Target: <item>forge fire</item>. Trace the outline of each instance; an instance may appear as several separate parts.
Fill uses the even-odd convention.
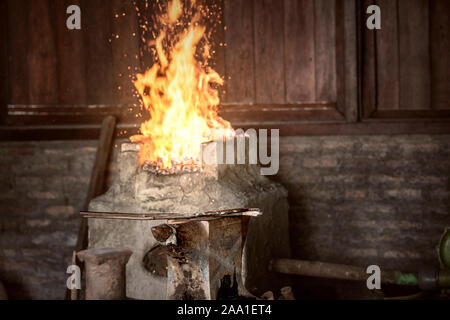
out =
[[[199,162],[202,143],[232,135],[233,131],[230,123],[219,116],[217,110],[220,101],[218,91],[224,80],[209,64],[212,52],[205,24],[210,20],[216,18],[216,12],[211,12],[208,7],[193,1],[182,2],[178,0],[174,0],[167,3],[159,3],[157,8],[163,12],[156,16],[153,22],[155,29],[159,32],[154,40],[149,41],[150,50],[156,53],[155,63],[145,73],[137,75],[137,79],[134,83],[139,93],[145,108],[149,111],[150,119],[143,122],[140,128],[141,135],[132,136],[131,141],[141,143],[139,159],[140,164],[147,162],[155,165],[161,169],[171,169],[175,166],[182,168],[192,168],[198,166]],[[222,133],[219,137],[214,133]]]

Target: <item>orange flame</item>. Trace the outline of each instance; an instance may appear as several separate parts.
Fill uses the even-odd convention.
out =
[[[223,80],[216,71],[196,59],[196,52],[200,51],[204,57],[209,58],[210,52],[208,42],[205,35],[206,28],[201,22],[201,11],[194,13],[184,29],[179,29],[184,9],[179,0],[172,0],[167,7],[167,13],[158,17],[161,31],[154,42],[156,48],[157,62],[143,74],[138,74],[134,84],[142,99],[143,105],[150,113],[150,119],[144,122],[140,127],[141,135],[131,137],[131,141],[141,143],[139,162],[142,166],[143,162],[157,163],[161,169],[171,168],[174,162],[186,165],[198,163],[201,150],[201,144],[221,137],[213,136],[213,132],[224,132],[223,136],[232,134],[233,130],[229,122],[222,119],[216,112],[220,101],[218,91],[215,87],[223,84]],[[194,10],[192,3],[188,10]]]

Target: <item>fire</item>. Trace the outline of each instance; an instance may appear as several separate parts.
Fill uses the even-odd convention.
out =
[[[223,78],[206,63],[210,57],[210,47],[205,33],[206,29],[202,21],[206,12],[200,4],[195,6],[195,1],[187,2],[187,7],[183,7],[182,3],[178,0],[173,0],[168,3],[166,12],[160,15],[157,22],[160,32],[153,43],[157,58],[155,63],[143,74],[138,74],[134,84],[142,100],[144,108],[149,111],[150,119],[142,123],[140,129],[141,135],[131,136],[131,141],[140,143],[139,164],[147,162],[158,165],[160,169],[171,169],[175,164],[185,166],[193,166],[199,162],[201,150],[201,144],[221,137],[213,134],[219,132],[223,137],[234,134],[231,125],[217,114],[217,109],[220,101],[217,87],[223,84]],[[190,12],[189,21],[182,21],[185,12]],[[203,61],[198,57],[199,52]]]

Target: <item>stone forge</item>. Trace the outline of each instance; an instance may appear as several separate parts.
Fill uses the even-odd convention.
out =
[[[118,158],[118,176],[109,190],[103,195],[91,200],[89,207],[89,211],[106,212],[151,213],[173,213],[189,215],[202,212],[235,208],[258,208],[262,210],[262,216],[250,219],[247,236],[243,251],[241,276],[246,289],[257,296],[268,290],[276,292],[284,285],[279,276],[271,273],[267,270],[271,257],[290,257],[287,192],[282,185],[273,182],[266,177],[260,175],[260,168],[256,165],[231,165],[225,164],[203,165],[201,171],[168,175],[157,175],[138,166],[138,157],[139,145],[130,143],[123,143]],[[152,227],[160,225],[161,221],[89,219],[89,248],[124,247],[131,249],[133,253],[127,265],[126,275],[127,281],[127,297],[137,299],[165,299],[167,290],[167,277],[156,275],[146,270],[143,261],[147,252],[158,244],[151,231]]]

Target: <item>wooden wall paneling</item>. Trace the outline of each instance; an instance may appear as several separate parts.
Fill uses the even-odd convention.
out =
[[[112,73],[113,81],[114,103],[127,105],[136,104],[138,103],[137,93],[132,82],[135,78],[136,74],[141,72],[139,53],[139,45],[138,24],[135,7],[131,1],[111,0],[111,11],[110,18],[112,22],[112,32],[113,34],[111,44],[113,64]]]
[[[398,14],[398,4],[397,0],[378,0],[377,4],[381,7],[382,23],[381,30],[376,30],[377,58],[377,66],[378,110],[389,109],[399,109],[399,100],[400,96],[399,89],[399,53]]]
[[[315,52],[314,29],[314,2],[309,0],[284,0],[284,42],[285,58],[286,102],[291,103],[302,101],[303,102],[315,100]]]
[[[225,0],[224,5],[225,39],[226,46],[225,49],[225,70],[226,92],[224,102],[229,103],[247,103],[255,101],[255,80],[254,57],[254,36],[253,13],[253,1],[245,0]]]
[[[344,110],[345,117],[348,122],[356,122],[358,119],[358,68],[357,39],[357,30],[356,19],[357,15],[356,10],[357,9],[355,1],[351,0],[344,0],[343,6],[344,12],[343,20],[344,22],[344,66],[345,64],[344,73],[344,81],[345,85],[344,96],[344,105],[340,108]]]
[[[207,16],[206,23],[206,33],[210,48],[210,52],[211,56],[207,64],[218,73],[225,81],[225,52],[226,46],[224,25],[225,27],[224,16],[224,0],[204,0],[205,12]],[[218,86],[220,100],[223,101],[226,95],[226,87],[227,83],[225,82],[223,86]]]
[[[82,28],[84,36],[85,46],[85,58],[87,97],[86,95],[87,104],[111,104],[114,100],[113,86],[112,51],[111,47],[112,35],[111,21],[112,19],[111,6],[110,8],[111,1],[107,0],[81,0],[82,8]]]
[[[434,109],[446,109],[450,108],[450,22],[450,1],[446,0],[431,0],[430,5],[430,19],[431,71],[431,107]]]
[[[429,1],[425,0],[398,0],[399,38],[400,88],[400,109],[429,109],[431,100],[430,97],[430,76],[429,21]]]
[[[7,4],[8,16],[8,45],[7,43],[8,51],[9,87],[9,103],[16,103],[25,104],[29,102],[28,87],[28,71],[27,58],[29,42],[28,29],[28,0],[8,0]],[[21,23],[17,23],[17,21],[21,21]]]
[[[254,8],[254,28],[255,82],[256,90],[255,99],[257,103],[285,103],[285,81],[284,48],[283,37],[284,31],[283,2],[278,0],[253,0]]]
[[[157,37],[157,30],[155,26],[154,16],[155,17],[158,6],[155,1],[145,0],[136,0],[136,6],[135,6],[138,28],[137,32],[139,36],[139,52],[140,58],[141,70],[144,71],[151,67],[155,59],[155,54],[151,47],[148,43]]]
[[[355,2],[351,0],[336,0],[335,5],[335,30],[336,35],[335,48],[335,63],[336,69],[335,73],[336,85],[336,107],[342,116],[344,116],[346,121],[351,122],[356,122],[358,118],[358,78],[357,29],[356,21],[357,15]]]
[[[7,107],[9,95],[9,84],[8,61],[8,10],[6,1],[2,1],[0,4],[0,41],[3,45],[0,49],[0,124],[3,124],[7,113]]]
[[[336,91],[336,27],[335,0],[314,0],[315,24],[315,65],[316,93],[315,101],[330,101],[335,102],[337,94]]]
[[[322,104],[304,103],[302,104],[281,104],[241,105],[234,105],[222,106],[219,111],[219,114],[225,119],[233,123],[238,123],[242,124],[247,123],[252,123],[256,125],[267,125],[275,123],[292,122],[304,123],[310,121],[342,121],[342,115],[336,111],[336,105],[331,103],[329,104]]]
[[[54,6],[56,23],[56,37],[57,67],[59,94],[59,104],[86,104],[86,90],[85,57],[84,50],[83,23],[85,22],[80,0],[59,0],[54,2]],[[69,15],[65,12],[70,5],[76,5],[80,6],[81,12],[81,30],[74,29],[70,30],[66,27],[66,22]]]
[[[28,22],[28,33],[29,37],[28,56],[28,73],[29,103],[36,104],[54,104],[58,103],[58,96],[59,88],[58,84],[57,63],[54,16],[50,0],[41,0],[39,1],[29,1]]]
[[[366,14],[366,8],[373,3],[371,0],[364,0],[360,8],[361,24],[357,27],[361,29],[361,97],[361,114],[362,118],[368,118],[376,111],[377,101],[376,60],[376,46],[375,31],[367,29],[365,23],[367,15]]]
[[[346,57],[345,53],[346,45],[345,47],[346,32],[345,27],[346,23],[345,18],[345,7],[344,0],[336,0],[336,8],[335,12],[336,20],[336,42],[335,40],[336,48],[336,96],[337,108],[342,115],[344,115],[346,107],[345,102],[345,92],[346,86],[345,82],[346,76]]]

